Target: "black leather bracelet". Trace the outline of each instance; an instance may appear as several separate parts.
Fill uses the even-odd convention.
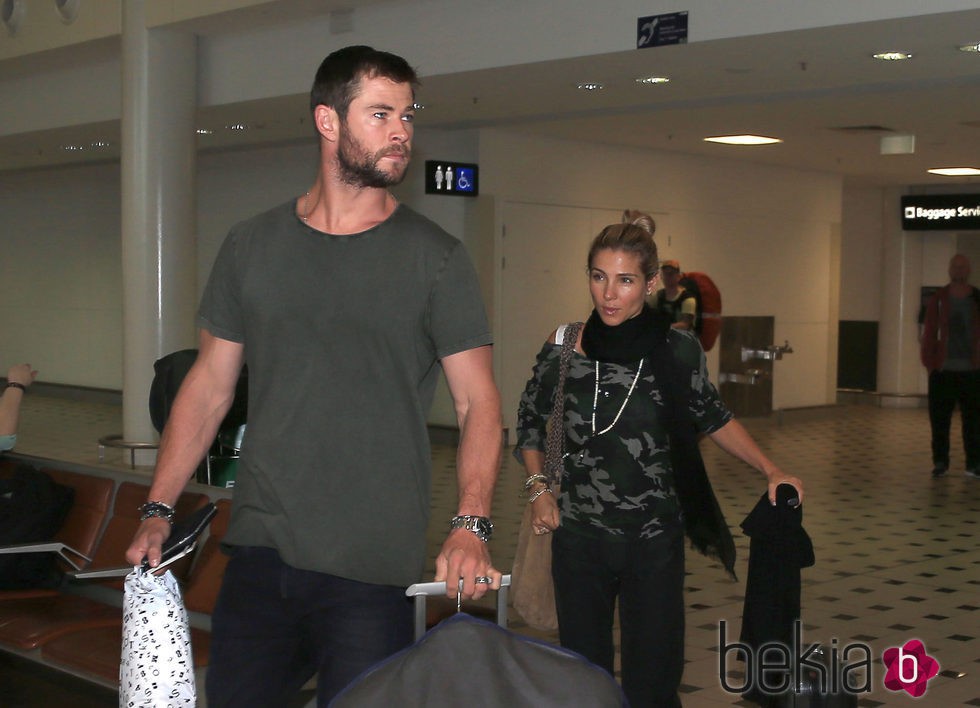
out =
[[[173,526],[175,516],[175,512],[174,508],[160,501],[150,501],[138,507],[141,514],[140,521],[144,521],[149,518],[156,517],[165,519]]]
[[[8,381],[5,388],[15,388],[20,390],[26,393],[27,387],[23,384],[18,382]]]

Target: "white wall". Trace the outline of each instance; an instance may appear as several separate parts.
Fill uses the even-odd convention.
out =
[[[603,209],[643,208],[667,214],[667,230],[658,229],[657,240],[663,250],[680,259],[684,268],[711,273],[723,294],[724,314],[775,316],[775,342],[789,340],[795,352],[775,364],[774,408],[829,404],[836,382],[828,380],[836,354],[837,251],[841,208],[841,180],[836,176],[664,153],[544,139],[498,130],[482,132],[480,145],[482,189],[492,192],[498,203],[508,200]],[[558,233],[536,233],[544,250],[561,248]],[[709,367],[717,374],[716,352],[709,354]],[[527,332],[525,336],[541,341],[546,333]],[[497,318],[517,317],[521,314],[500,311]],[[526,299],[532,304],[535,296],[531,285]]]
[[[830,330],[836,330],[836,315],[830,312],[837,284],[831,278],[842,193],[838,177],[676,155],[532,138],[504,131],[486,131],[480,134],[420,131],[412,176],[398,190],[399,197],[462,238],[472,253],[480,253],[478,267],[496,269],[497,251],[482,241],[497,238],[472,226],[477,200],[423,195],[421,163],[427,158],[480,162],[483,198],[498,203],[510,200],[614,210],[635,206],[663,213],[660,246],[688,268],[709,271],[722,289],[726,314],[776,316],[776,341],[789,340],[796,352],[777,363],[774,403],[777,408],[827,403],[827,362],[834,358]],[[108,388],[121,387],[121,334],[118,167],[109,165],[2,175],[0,205],[8,220],[13,256],[0,260],[0,297],[14,305],[3,310],[0,364],[25,358],[37,363],[45,380]],[[202,285],[221,240],[236,221],[305,191],[313,179],[316,154],[313,144],[204,155],[199,158],[198,195],[198,289]],[[433,422],[452,424],[456,419],[444,389],[433,412]],[[541,233],[541,248],[550,248],[557,234]],[[528,331],[527,336],[540,340],[545,333]],[[497,312],[496,319],[520,314]]]
[[[855,186],[848,186],[843,190],[842,209],[842,234],[841,291],[840,320],[879,321],[881,317],[881,302],[879,285],[882,277],[882,241],[884,234],[883,215],[889,203],[881,189]]]
[[[3,374],[12,363],[30,362],[44,381],[102,388],[119,388],[121,384],[122,354],[121,318],[122,308],[120,225],[120,181],[118,164],[93,166],[0,175],[0,211],[4,216],[0,256],[0,368]]]

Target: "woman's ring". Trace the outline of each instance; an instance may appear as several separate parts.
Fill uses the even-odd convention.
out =
[[[491,584],[492,582],[491,578],[487,576],[477,576],[475,579],[475,583],[482,584]]]

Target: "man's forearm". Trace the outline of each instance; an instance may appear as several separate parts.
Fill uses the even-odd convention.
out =
[[[191,385],[183,387],[175,402],[161,439],[157,463],[149,495],[150,499],[173,505],[213,443],[221,422],[230,407],[233,400],[211,394],[188,381]]]
[[[490,516],[493,494],[499,470],[502,442],[502,434],[499,397],[490,396],[472,404],[460,420],[461,437],[457,455],[457,469],[459,493],[458,513],[480,516]]]

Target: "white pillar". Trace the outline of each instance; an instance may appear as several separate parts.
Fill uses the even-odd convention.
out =
[[[921,392],[918,338],[918,315],[922,277],[922,238],[915,232],[902,231],[899,205],[901,193],[896,190],[888,190],[883,201],[885,212],[883,216],[883,251],[881,316],[879,332],[878,367],[878,390],[882,397],[882,405],[919,406],[919,400],[899,398],[905,394],[915,394]],[[896,398],[888,399],[889,394],[894,394]]]
[[[153,376],[153,361],[172,351],[195,346],[194,319],[196,304],[195,135],[196,85],[196,41],[193,35],[165,29],[146,29],[144,0],[126,0],[122,5],[122,142],[121,149],[123,328],[123,439],[144,442],[157,438],[148,412],[148,395]],[[145,454],[136,458],[139,464],[151,464],[155,455]]]

